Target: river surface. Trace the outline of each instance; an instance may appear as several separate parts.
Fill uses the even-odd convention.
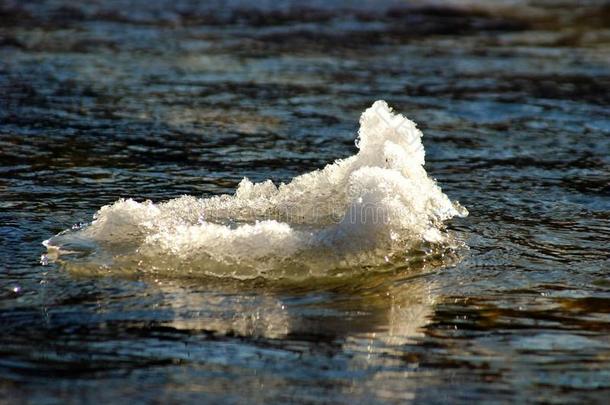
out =
[[[230,403],[471,403],[475,401],[510,403],[606,403],[610,389],[610,7],[596,1],[410,2],[313,1],[306,6],[299,2],[200,2],[183,0],[88,1],[46,0],[32,1],[0,0],[0,402],[22,403],[197,402]],[[452,220],[448,226],[468,245],[450,258],[390,264],[386,270],[297,280],[261,277],[251,280],[201,276],[196,273],[79,272],[48,260],[42,241],[75,224],[88,222],[99,208],[120,198],[163,201],[185,194],[204,197],[233,192],[244,175],[255,182],[270,179],[278,184],[354,153],[359,113],[381,98],[419,124],[426,149],[426,169],[449,196],[468,208],[470,216]]]

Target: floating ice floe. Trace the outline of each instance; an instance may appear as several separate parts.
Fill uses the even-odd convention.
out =
[[[306,276],[327,274],[338,269],[369,268],[393,261],[408,259],[410,252],[423,246],[444,246],[455,241],[444,229],[444,222],[456,216],[467,216],[467,210],[447,197],[424,169],[425,153],[421,140],[422,134],[413,122],[392,110],[385,101],[377,101],[362,114],[356,144],[359,150],[354,156],[336,161],[323,168],[293,178],[291,182],[277,186],[269,180],[256,184],[244,177],[234,195],[223,195],[206,198],[184,196],[161,203],[143,202],[122,199],[99,210],[91,223],[78,229],[65,231],[44,242],[51,256],[64,262],[78,262],[80,266],[198,273],[245,278],[267,275],[285,276],[294,275]]]

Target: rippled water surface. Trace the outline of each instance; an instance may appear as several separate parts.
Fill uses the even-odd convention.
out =
[[[602,1],[516,1],[463,3],[315,1],[305,7],[298,2],[88,1],[0,1],[0,396],[14,401],[43,403],[132,401],[151,402],[201,401],[231,403],[369,403],[497,401],[501,402],[604,403],[610,395],[610,10]],[[449,257],[391,263],[371,271],[295,280],[261,278],[247,281],[200,276],[196,271],[179,273],[83,271],[45,262],[42,241],[75,224],[90,221],[95,210],[120,198],[161,201],[187,194],[204,197],[233,192],[240,179],[284,181],[353,154],[359,114],[376,99],[384,99],[418,124],[425,134],[426,168],[449,196],[467,207],[471,215],[451,222],[450,227],[470,248]]]

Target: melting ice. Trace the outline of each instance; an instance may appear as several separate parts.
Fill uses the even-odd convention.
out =
[[[385,101],[377,101],[362,114],[356,144],[359,150],[354,156],[338,160],[324,168],[295,177],[291,182],[277,186],[269,180],[255,184],[244,177],[234,194],[203,198],[184,196],[157,204],[122,199],[99,210],[90,224],[79,229],[65,231],[44,242],[52,256],[66,263],[78,261],[79,265],[146,269],[197,272],[246,278],[269,274],[281,275],[296,274],[302,276],[327,274],[331,270],[375,266],[389,261],[402,260],[415,248],[425,244],[439,246],[449,243],[450,237],[443,229],[443,223],[455,216],[467,216],[466,209],[449,199],[424,169],[425,153],[421,140],[422,134],[413,122],[392,110]]]

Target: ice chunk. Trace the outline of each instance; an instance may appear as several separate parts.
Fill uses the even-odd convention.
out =
[[[467,211],[457,203],[452,203],[424,170],[425,153],[421,140],[422,134],[413,122],[392,110],[385,101],[377,101],[362,114],[356,144],[359,150],[356,155],[335,162],[321,169],[295,177],[291,182],[276,187],[270,180],[256,184],[244,178],[233,195],[224,195],[203,199],[185,196],[157,204],[150,202],[139,203],[133,200],[120,200],[99,210],[90,225],[74,231],[66,231],[44,242],[46,246],[61,257],[62,249],[74,253],[80,245],[86,247],[92,262],[104,258],[105,266],[134,264],[169,271],[198,271],[210,274],[252,277],[269,274],[324,274],[339,267],[372,266],[407,255],[410,249],[423,243],[442,244],[448,240],[443,230],[443,222],[455,216],[467,216]]]

